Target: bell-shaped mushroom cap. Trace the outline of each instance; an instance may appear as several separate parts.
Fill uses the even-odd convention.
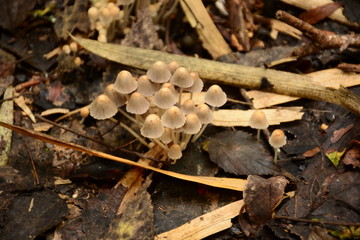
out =
[[[227,101],[227,97],[225,93],[221,88],[220,86],[216,85],[212,85],[207,91],[204,98],[206,103],[214,107],[219,107],[223,106],[226,102]]]
[[[130,113],[137,114],[144,114],[149,108],[149,103],[143,95],[142,96],[139,92],[135,92],[133,93],[132,93],[127,103],[126,107],[126,111]]]
[[[173,61],[168,64],[168,68],[172,74],[173,73],[174,73],[177,69],[178,68],[180,67],[179,63],[175,61]]]
[[[185,100],[181,106],[181,110],[185,113],[184,114],[194,113],[196,111],[196,107],[194,101],[192,99],[188,99],[186,100]]]
[[[272,147],[277,148],[279,148],[285,145],[286,143],[286,137],[283,131],[279,129],[277,129],[273,131],[269,139],[269,143]]]
[[[161,61],[156,61],[149,69],[148,68],[147,75],[152,82],[159,83],[163,83],[169,81],[171,74],[170,70],[168,68],[167,64]]]
[[[183,127],[183,132],[186,134],[195,134],[199,132],[202,126],[200,121],[198,117],[195,113],[191,113],[187,115],[186,116],[186,122],[184,126]]]
[[[269,124],[267,120],[266,116],[264,112],[260,110],[256,110],[251,116],[249,120],[249,124],[251,128],[258,129],[264,129],[268,128]]]
[[[153,103],[157,106],[163,109],[167,109],[174,105],[177,101],[177,98],[169,88],[162,88],[157,92],[156,92],[153,98]]]
[[[203,89],[204,84],[203,82],[197,73],[193,72],[190,73],[190,74],[194,80],[194,84],[189,88],[184,89],[189,92],[196,93],[200,93]]]
[[[149,114],[146,118],[142,127],[140,130],[142,135],[145,137],[150,138],[158,138],[162,136],[164,132],[164,128],[159,117],[155,114]]]
[[[164,132],[160,138],[159,139],[165,144],[167,144],[171,142],[172,140],[172,133],[171,129],[167,128],[164,128]]]
[[[185,123],[185,116],[183,112],[177,107],[175,106],[173,106],[166,110],[164,114],[162,115],[161,120],[164,126],[171,129],[174,129],[182,127]]]
[[[138,82],[138,87],[137,91],[143,95],[143,96],[148,97],[153,96],[158,90],[159,89],[157,85],[149,80],[148,76],[147,75],[143,75],[139,77]]]
[[[174,144],[169,148],[168,153],[167,152],[169,158],[172,159],[176,160],[181,158],[182,156],[182,152],[181,148],[179,144]]]
[[[187,88],[191,87],[194,83],[194,80],[187,69],[183,67],[179,67],[174,73],[170,79],[170,83],[171,83],[181,88]]]
[[[95,22],[98,18],[100,14],[98,9],[95,7],[90,7],[88,10],[88,16],[91,22]]]
[[[85,118],[89,116],[90,112],[89,107],[87,106],[85,106],[80,109],[80,115],[83,117],[81,118]]]
[[[110,84],[106,87],[105,91],[105,95],[107,95],[115,104],[118,107],[125,105],[126,101],[127,101],[126,96],[122,94],[115,90],[114,85],[115,84]]]
[[[99,17],[100,21],[101,21],[106,25],[104,26],[109,26],[113,19],[113,18],[111,14],[110,9],[106,7],[102,8],[102,10],[101,8]]]
[[[132,75],[129,71],[124,70],[120,72],[119,73],[114,84],[115,90],[122,94],[128,94],[136,90],[138,86],[138,82],[134,79]]]
[[[100,95],[91,103],[89,107],[90,113],[91,116],[96,119],[101,120],[109,118],[113,116],[117,113],[118,109],[115,104],[116,103],[113,103],[109,97],[104,94],[103,94],[101,95]]]
[[[213,115],[213,111],[208,107],[209,106],[205,104],[201,104],[197,106],[196,113],[198,117],[201,122],[201,123],[206,124],[212,123],[214,117]]]
[[[173,93],[176,97],[177,98],[179,97],[179,93],[178,92],[175,88],[173,84],[166,82],[167,83],[163,83],[161,87],[162,88],[169,88]]]

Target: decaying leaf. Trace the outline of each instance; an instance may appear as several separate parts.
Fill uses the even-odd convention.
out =
[[[241,216],[240,224],[241,224],[244,231],[249,235],[249,233],[256,233],[256,230],[261,228],[265,223],[271,219],[272,215],[274,209],[282,198],[284,194],[284,189],[288,182],[285,177],[281,176],[272,177],[268,179],[263,178],[255,175],[251,175],[247,178],[248,182],[245,189],[243,194],[244,198],[244,204],[246,212],[249,217],[250,222],[247,223],[243,216]]]
[[[2,127],[0,127],[0,166],[4,166],[7,165],[10,150],[12,134],[12,131],[6,128]],[[13,110],[14,108],[12,99],[7,101],[3,102],[0,108],[0,121],[11,124],[13,124]],[[4,97],[5,98],[9,98],[13,97],[14,90],[12,86],[10,86],[5,90]]]
[[[217,164],[222,169],[227,172],[239,175],[251,175],[255,174],[262,175],[277,175],[281,174],[276,165],[274,164],[273,159],[265,150],[262,144],[259,142],[252,136],[247,133],[240,131],[233,132],[227,131],[216,134],[210,138],[208,145],[208,151],[210,156],[210,160]]]
[[[148,178],[141,187],[137,193],[135,198],[131,201],[121,215],[114,218],[108,231],[102,239],[107,240],[119,239],[128,240],[149,240],[154,238],[154,218],[153,207],[151,201],[150,194],[146,191],[151,182]]]
[[[28,17],[28,13],[32,10],[36,3],[36,1],[34,0],[15,0],[13,1],[2,1],[1,4],[3,11],[2,9],[2,14],[0,14],[0,26],[4,28],[5,29],[12,29],[16,27],[21,23]]]
[[[330,15],[342,6],[342,4],[338,2],[331,2],[321,6],[311,9],[299,15],[299,18],[308,23],[313,25],[324,19]]]
[[[214,112],[214,119],[212,124],[216,126],[238,126],[249,127],[249,120],[251,116],[255,110],[245,110],[225,109],[221,109]],[[268,109],[261,110],[264,112],[269,123],[269,125],[278,125],[283,122],[288,122],[297,120],[301,119],[304,113],[301,111],[303,107],[288,107],[290,108]]]
[[[360,168],[360,142],[358,141],[352,141],[355,143],[351,144],[354,146],[352,148],[347,151],[343,159],[343,163],[347,165],[351,165],[355,168],[356,167]]]

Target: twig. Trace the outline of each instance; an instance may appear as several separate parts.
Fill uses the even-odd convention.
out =
[[[360,64],[355,64],[345,63],[341,63],[336,67],[346,72],[351,72],[360,73]]]
[[[360,227],[360,223],[353,223],[345,222],[341,223],[337,222],[332,222],[328,221],[318,220],[302,219],[289,217],[283,216],[274,216],[273,218],[275,219],[286,220],[300,222],[304,222],[314,224],[318,224],[325,225],[325,224],[329,225],[346,226],[353,226]]]
[[[293,16],[283,11],[280,10],[276,12],[276,18],[300,30],[309,37],[320,47],[324,49],[336,48],[340,48],[340,50],[344,50],[348,47],[360,47],[360,35],[330,35],[326,33],[326,32],[316,28],[300,19]]]
[[[185,67],[192,71],[197,72],[202,79],[212,82],[228,85],[276,93],[291,96],[331,102],[343,106],[360,115],[360,97],[343,87],[336,89],[321,86],[314,83],[311,77],[292,73],[268,69],[225,63],[185,56],[176,55],[158,51],[131,47],[100,42],[92,40],[72,37],[74,40],[88,50],[111,61],[145,70],[152,66],[155,61],[161,60],[165,62],[177,61],[180,65]]]
[[[29,159],[32,171],[32,172],[34,179],[36,185],[39,185],[40,184],[39,177],[37,173],[36,167],[34,163],[33,159],[28,146],[26,139],[24,139],[25,144]]]

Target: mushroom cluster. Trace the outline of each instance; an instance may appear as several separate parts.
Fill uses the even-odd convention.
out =
[[[101,1],[93,1],[93,5],[88,10],[88,17],[90,22],[90,26],[91,30],[97,30],[99,34],[98,35],[98,41],[102,42],[106,42],[108,41],[107,37],[110,30],[112,24],[117,21],[120,21],[125,17],[123,16],[128,14],[129,6],[131,4],[135,1],[133,0],[117,0],[116,3],[109,1],[99,0]],[[121,10],[119,6],[122,6],[122,10]]]
[[[128,71],[124,70],[119,72],[114,83],[107,86],[105,93],[97,97],[91,104],[89,108],[91,116],[97,119],[105,119],[113,117],[118,111],[133,121],[139,126],[141,135],[165,149],[170,159],[176,160],[182,157],[182,153],[193,136],[194,142],[201,134],[207,125],[213,121],[213,113],[216,107],[220,107],[226,103],[227,97],[225,93],[218,85],[214,85],[209,88],[205,94],[205,103],[197,104],[192,99],[194,93],[200,93],[203,88],[203,82],[199,76],[174,62],[167,64],[161,61],[157,61],[147,70],[146,74],[136,78]],[[191,98],[184,100],[183,92],[189,92]],[[119,107],[125,105],[126,112]],[[135,118],[128,114],[135,114]]]

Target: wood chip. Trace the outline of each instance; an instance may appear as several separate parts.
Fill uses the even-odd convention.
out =
[[[23,111],[32,121],[34,123],[36,123],[36,121],[35,117],[30,109],[27,105],[25,101],[25,98],[23,96],[19,96],[19,97],[14,99],[14,101]]]

